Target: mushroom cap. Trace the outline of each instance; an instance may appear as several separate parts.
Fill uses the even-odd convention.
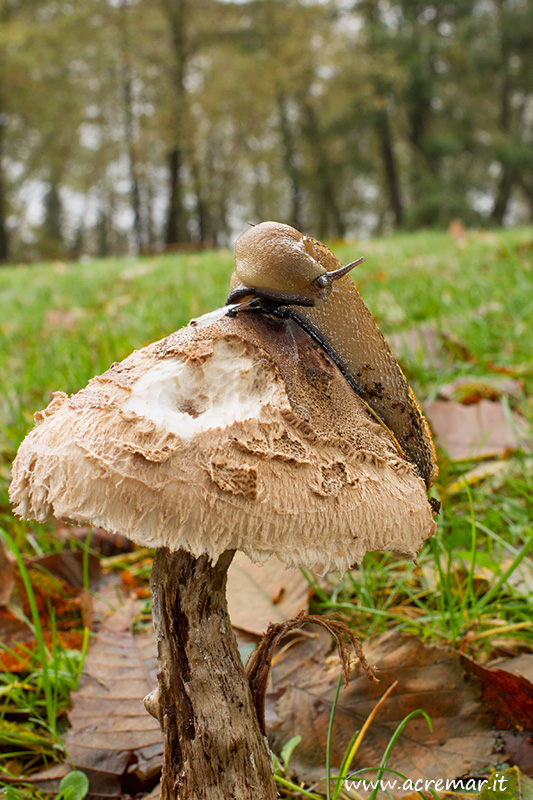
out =
[[[258,563],[275,554],[289,565],[301,565],[321,572],[347,568],[361,561],[367,551],[390,549],[412,558],[436,527],[423,482],[388,432],[370,414],[333,361],[293,320],[241,313],[234,318],[209,314],[162,340],[129,355],[72,397],[57,392],[48,407],[35,415],[36,426],[23,441],[14,464],[10,495],[17,515],[42,521],[52,517],[77,524],[90,523],[127,536],[141,545],[185,549],[197,556],[207,553],[214,561],[226,549],[240,549]]]

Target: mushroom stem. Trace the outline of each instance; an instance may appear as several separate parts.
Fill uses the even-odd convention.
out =
[[[158,692],[152,693],[149,711],[160,720],[163,738],[162,800],[227,800],[230,796],[236,800],[274,800],[277,796],[268,746],[261,732],[253,704],[249,686],[228,615],[226,599],[226,577],[235,551],[225,551],[214,566],[207,555],[196,558],[183,550],[174,552],[161,548],[156,551],[151,578],[158,661]]]

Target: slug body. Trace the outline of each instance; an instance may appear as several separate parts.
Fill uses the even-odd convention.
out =
[[[389,429],[401,449],[416,465],[428,488],[432,484],[437,472],[435,451],[429,428],[403,373],[390,348],[353,282],[346,273],[364,258],[343,267],[331,251],[321,243],[282,223],[266,222],[252,227],[237,239],[235,251],[236,268],[232,278],[228,303],[242,302],[242,309],[256,310],[292,318],[314,338],[334,360],[373,414]]]

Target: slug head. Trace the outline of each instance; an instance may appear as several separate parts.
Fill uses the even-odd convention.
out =
[[[234,303],[245,297],[254,296],[272,305],[290,305],[317,306],[324,302],[332,291],[334,281],[341,277],[365,259],[360,259],[343,267],[332,252],[320,242],[299,232],[291,226],[275,222],[264,222],[250,228],[237,239],[235,247],[235,270],[227,303]]]

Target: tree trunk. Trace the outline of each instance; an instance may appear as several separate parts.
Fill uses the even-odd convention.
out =
[[[512,193],[514,181],[514,176],[511,169],[503,162],[502,167],[503,172],[499,182],[495,200],[490,216],[492,222],[499,226],[503,225],[504,218],[507,212],[510,198]]]
[[[6,211],[5,196],[6,192],[5,183],[5,178],[3,168],[3,158],[4,132],[5,124],[2,118],[1,106],[0,108],[0,263],[7,260],[9,256],[9,250],[8,235],[6,219]]]
[[[185,551],[171,552],[165,548],[158,548],[150,577],[159,669],[157,689],[144,700],[148,709],[161,723],[164,749],[161,799],[170,800],[273,800],[277,797],[270,754],[260,730],[249,687],[228,615],[225,595],[227,571],[235,552],[227,550],[213,567],[206,555],[196,559]]]
[[[172,70],[173,104],[174,126],[173,144],[167,156],[169,179],[169,197],[166,223],[165,244],[169,246],[189,240],[186,222],[186,215],[183,201],[182,170],[187,154],[187,148],[190,143],[186,119],[188,115],[188,102],[185,79],[187,65],[191,51],[188,30],[189,0],[164,0],[163,5],[170,29],[173,57]]]
[[[277,99],[280,122],[280,129],[283,148],[283,162],[285,170],[290,182],[290,195],[291,201],[290,224],[298,230],[302,229],[302,195],[300,174],[297,165],[294,141],[294,137],[291,129],[287,106],[287,101],[284,93],[279,93]]]
[[[206,243],[212,238],[210,221],[209,194],[206,190],[203,182],[201,169],[196,158],[192,156],[191,161],[191,171],[196,199],[196,219],[197,235],[199,243]]]
[[[167,246],[182,242],[186,239],[184,232],[185,227],[184,212],[182,201],[182,192],[180,171],[182,159],[182,154],[179,147],[175,147],[168,153],[169,195],[167,214],[165,242]]]
[[[346,231],[346,225],[337,200],[337,193],[333,176],[333,170],[325,146],[323,134],[320,129],[318,117],[312,104],[308,97],[303,97],[301,103],[302,109],[306,122],[306,135],[312,147],[316,165],[316,180],[318,191],[318,233],[321,240],[330,235],[329,218],[333,221],[333,234],[340,238],[344,238]]]
[[[109,244],[108,229],[109,217],[106,209],[102,206],[99,211],[96,228],[97,236],[97,258],[106,258],[109,254]]]
[[[397,171],[393,147],[388,113],[385,109],[378,117],[378,132],[383,162],[385,179],[388,192],[390,207],[393,212],[396,226],[401,227],[403,223],[403,209],[400,191]]]
[[[508,148],[511,137],[511,81],[509,69],[509,61],[510,55],[504,33],[504,4],[500,0],[497,4],[500,29],[500,55],[503,72],[500,100],[500,112],[499,127]],[[503,224],[515,180],[514,170],[507,153],[500,160],[502,171],[490,217],[491,221],[499,226]]]
[[[143,250],[144,242],[137,158],[135,143],[134,120],[133,84],[131,62],[131,51],[129,31],[129,0],[122,0],[121,7],[121,72],[122,90],[124,106],[124,128],[126,149],[128,156],[130,179],[130,197],[134,217],[133,230],[137,253]]]
[[[48,244],[56,247],[58,255],[64,246],[62,232],[62,225],[63,209],[61,199],[59,192],[59,183],[53,176],[50,181],[48,190],[43,199],[44,211],[43,231],[49,239]]]
[[[522,190],[526,200],[529,206],[529,222],[533,221],[533,182],[523,175],[519,177],[519,184]]]

